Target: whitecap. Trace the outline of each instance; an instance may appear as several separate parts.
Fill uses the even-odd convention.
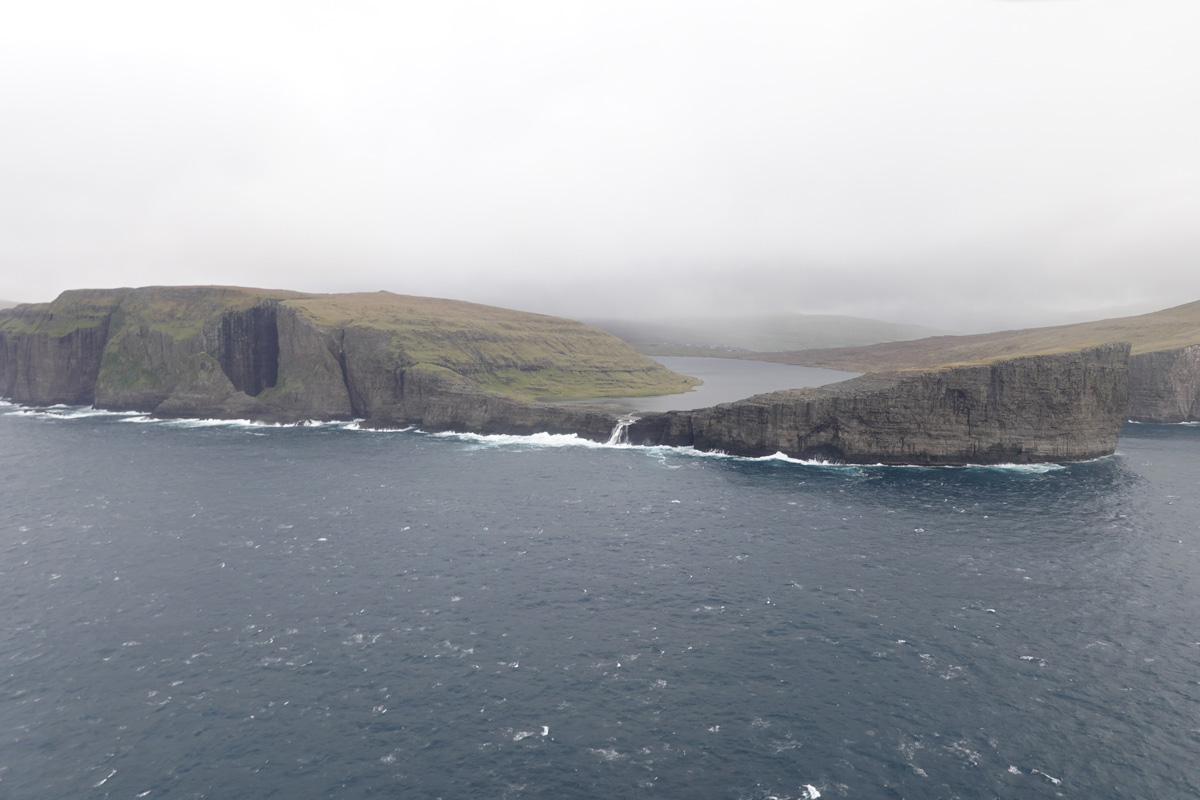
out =
[[[631,445],[599,443],[573,434],[536,433],[527,435],[497,434],[481,434],[446,431],[426,434],[433,437],[457,439],[481,445],[512,445],[543,448],[544,447],[563,447],[614,448],[628,449]]]
[[[365,420],[361,419],[357,419],[349,422],[335,423],[345,430],[372,433],[399,433],[408,432],[416,430],[415,426],[409,426],[397,428],[366,426],[362,424]]]
[[[241,418],[234,419],[212,418],[163,418],[134,412],[121,421],[152,424],[168,427],[186,429],[220,427],[256,430],[266,429],[311,428],[349,429],[356,423],[339,420],[328,421],[314,420],[305,420],[293,423],[270,422]]]
[[[1060,786],[1062,784],[1062,780],[1052,776],[1038,769],[1031,769],[1030,774],[1037,774],[1041,775],[1056,786]]]
[[[589,752],[594,754],[606,761],[615,761],[625,759],[626,755],[618,752],[615,748],[589,748]]]
[[[862,464],[838,462],[821,459],[803,459],[787,455],[781,451],[766,456],[746,456],[730,454],[720,450],[701,451],[689,446],[683,447],[605,442],[596,442],[574,434],[535,433],[526,435],[504,434],[480,434],[467,432],[443,431],[439,432],[422,432],[429,436],[455,439],[483,446],[520,446],[530,448],[575,447],[602,449],[636,450],[660,459],[667,455],[740,461],[750,463],[777,463],[843,471],[859,472],[864,469],[984,469],[1015,473],[1042,474],[1066,469],[1066,464],[1059,463],[1017,464],[1013,463],[993,464],[939,465],[935,466],[900,464]]]
[[[78,419],[109,416],[126,417],[139,415],[144,412],[132,411],[114,411],[96,408],[92,406],[84,407],[75,407],[57,406],[45,412],[48,416],[64,419]]]
[[[974,468],[1018,473],[1037,474],[1043,474],[1066,469],[1066,465],[1058,463],[1020,464],[1006,463],[1005,464],[985,465],[968,465]]]

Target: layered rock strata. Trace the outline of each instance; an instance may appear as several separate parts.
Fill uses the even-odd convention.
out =
[[[649,415],[632,423],[625,434],[633,444],[683,446],[749,456],[763,456],[780,452],[796,458],[855,463],[939,465],[1017,463],[1088,460],[1114,452],[1128,402],[1128,344],[1112,344],[1072,353],[1017,358],[980,365],[916,372],[875,373],[818,388],[776,392],[700,410]]]
[[[1130,400],[1129,419],[1140,422],[1174,423],[1200,421],[1200,344],[1186,347],[1137,354],[1130,357]]]

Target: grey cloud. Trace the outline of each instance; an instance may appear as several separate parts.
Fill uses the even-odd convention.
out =
[[[38,301],[71,286],[164,283],[236,283],[328,291],[375,289],[456,297],[576,316],[769,310],[851,313],[951,327],[977,327],[1135,303],[1167,305],[1200,297],[1195,220],[1200,209],[1200,116],[1184,76],[1200,73],[1200,57],[1187,36],[1200,22],[1200,7],[1186,0],[1156,4],[892,2],[853,0],[840,4],[587,3],[215,4],[185,10],[149,3],[29,5],[0,36],[0,97],[12,122],[0,132],[1,298]]]

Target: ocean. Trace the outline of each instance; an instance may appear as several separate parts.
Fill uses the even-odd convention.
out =
[[[487,437],[359,430],[352,423],[283,427],[204,421],[162,421],[76,408],[29,409],[0,405],[0,796],[12,800],[63,798],[1071,798],[1185,798],[1200,791],[1200,426],[1128,425],[1116,456],[1087,463],[1028,467],[922,468],[839,466],[585,443],[570,437]]]

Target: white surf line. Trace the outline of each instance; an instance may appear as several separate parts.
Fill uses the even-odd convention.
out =
[[[1031,773],[1041,775],[1051,782],[1056,786],[1060,786],[1062,784],[1062,780],[1054,777],[1046,773],[1035,768],[1030,770]]]

